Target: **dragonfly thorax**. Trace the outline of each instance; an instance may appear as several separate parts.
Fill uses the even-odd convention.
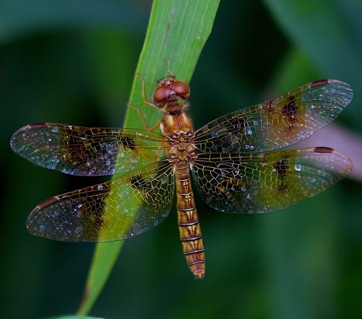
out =
[[[192,122],[189,116],[185,113],[184,108],[177,104],[178,105],[168,105],[163,116],[163,118],[160,124],[160,129],[165,135],[176,134],[180,132],[193,132],[193,127]]]
[[[188,132],[180,131],[182,132],[170,134],[169,138],[169,142],[170,146],[168,150],[169,158],[171,161],[176,163],[181,161],[186,162],[190,162],[194,161],[197,156],[195,152],[195,146],[193,141],[194,135],[192,132]]]

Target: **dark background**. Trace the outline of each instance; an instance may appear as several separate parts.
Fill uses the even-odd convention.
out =
[[[343,149],[354,161],[354,174],[326,192],[282,212],[258,216],[230,215],[215,212],[197,199],[207,258],[207,274],[203,281],[195,281],[186,266],[178,236],[175,210],[158,228],[126,242],[104,290],[91,313],[95,316],[115,318],[362,318],[362,268],[361,159],[351,153],[361,151],[361,87],[362,62],[352,58],[362,54],[362,9],[359,1],[303,1],[298,13],[312,16],[313,2],[330,6],[334,15],[322,10],[314,19],[290,22],[296,12],[285,11],[278,15],[269,1],[235,1],[222,1],[211,36],[202,54],[191,83],[191,112],[196,128],[223,114],[261,101],[318,78],[337,78],[351,84],[356,94],[351,106],[335,121],[342,127]],[[9,146],[10,137],[18,128],[29,123],[46,121],[91,126],[121,126],[133,77],[145,34],[151,5],[148,1],[33,1],[30,7],[27,1],[0,1],[0,148],[1,191],[0,230],[0,318],[33,318],[74,312],[80,301],[94,245],[54,242],[30,236],[25,229],[25,221],[32,208],[47,197],[95,183],[97,179],[86,179],[71,177],[36,167],[12,153]],[[320,40],[319,33],[325,29],[331,37]],[[344,35],[339,37],[337,25],[343,25]],[[335,139],[331,137],[322,146],[332,146]],[[343,135],[346,127],[352,135]]]

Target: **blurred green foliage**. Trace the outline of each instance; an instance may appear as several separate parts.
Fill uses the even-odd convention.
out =
[[[33,166],[11,152],[9,142],[12,133],[25,124],[43,121],[93,126],[121,126],[137,62],[146,30],[151,3],[147,1],[90,1],[1,0],[0,5],[0,144],[1,191],[0,318],[33,318],[74,312],[80,301],[94,245],[53,242],[28,235],[24,226],[27,215],[35,205],[47,197],[94,183],[95,179],[73,178]],[[361,288],[362,268],[362,214],[361,183],[347,179],[321,195],[279,213],[256,216],[227,215],[215,212],[197,199],[207,256],[207,274],[203,281],[195,281],[186,266],[179,242],[175,211],[156,229],[126,242],[110,279],[91,313],[95,316],[110,318],[289,318],[362,318]],[[356,93],[353,102],[337,121],[361,136],[362,6],[359,0],[289,1],[285,0],[243,1],[232,0],[221,3],[212,34],[202,54],[191,83],[191,112],[196,128],[223,114],[258,102],[317,78],[336,78],[351,84]]]

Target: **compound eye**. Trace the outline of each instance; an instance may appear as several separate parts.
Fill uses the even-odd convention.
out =
[[[170,92],[170,87],[166,86],[159,86],[155,91],[153,95],[153,99],[156,104],[160,107],[163,107],[167,102],[169,98]]]
[[[170,89],[176,93],[176,95],[180,97],[184,100],[188,100],[190,95],[190,87],[185,83],[181,81],[175,81],[175,82],[171,84]]]

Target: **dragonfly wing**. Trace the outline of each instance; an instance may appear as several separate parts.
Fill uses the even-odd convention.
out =
[[[167,217],[173,201],[174,183],[173,169],[168,161],[161,161],[114,179],[108,182],[77,190],[50,198],[38,205],[30,214],[27,221],[27,228],[31,234],[56,240],[65,241],[91,241],[102,242],[126,239],[142,233],[154,227]]]
[[[26,126],[15,132],[11,139],[11,147],[16,153],[37,165],[50,169],[57,170],[70,175],[87,176],[98,176],[125,173],[151,163],[165,155],[162,146],[163,137],[159,134],[140,130],[113,128],[92,128],[62,124],[46,123],[38,123]]]
[[[351,88],[348,84],[335,80],[320,80],[302,86],[278,97],[260,104],[225,115],[209,123],[195,132],[195,142],[197,149],[201,152],[220,152],[224,153],[237,152],[256,152],[267,151],[287,146],[302,141],[335,119],[352,100],[353,93]]]
[[[192,174],[199,192],[204,201],[213,208],[222,212],[237,213],[264,213],[288,207],[302,200],[316,195],[328,188],[350,173],[352,166],[351,161],[344,155],[330,148],[319,147],[307,149],[254,154],[226,153],[210,154],[204,153],[199,155],[192,168]]]

